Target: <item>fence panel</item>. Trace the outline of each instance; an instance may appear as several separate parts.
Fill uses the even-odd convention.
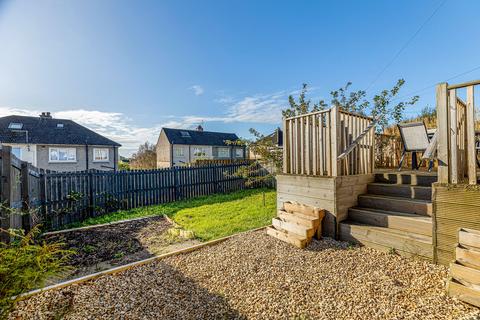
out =
[[[190,167],[178,167],[148,170],[142,170],[111,172],[94,170],[79,172],[45,172],[42,177],[44,194],[43,208],[44,222],[48,228],[58,228],[66,224],[120,209],[129,209],[138,207],[165,203],[218,193],[226,193],[241,190],[246,188],[244,179],[235,175],[240,168],[245,167],[250,169],[252,175],[265,176],[269,174],[267,170],[260,167],[251,167],[248,162],[226,164],[212,164]],[[252,187],[259,187],[266,184],[258,183]]]

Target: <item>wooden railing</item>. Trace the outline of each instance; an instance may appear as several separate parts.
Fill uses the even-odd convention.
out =
[[[344,111],[336,106],[328,110],[320,111],[284,119],[284,163],[283,172],[289,174],[302,174],[316,176],[336,176],[373,173],[374,159],[374,126],[373,119],[369,117]]]
[[[475,139],[475,118],[474,87],[480,84],[480,80],[454,85],[450,85],[443,83],[437,85],[436,93],[438,126],[438,142],[437,146],[438,168],[438,181],[441,183],[447,183],[456,184],[468,180],[468,184],[477,184],[477,153]],[[464,102],[457,97],[457,89],[466,88],[466,102]]]

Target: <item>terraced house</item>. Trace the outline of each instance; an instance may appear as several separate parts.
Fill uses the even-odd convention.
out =
[[[0,144],[12,147],[12,153],[19,159],[30,163],[38,168],[56,171],[79,171],[91,169],[106,170],[117,170],[118,149],[121,145],[71,120],[61,119],[54,119],[49,112],[44,112],[38,117],[34,117],[13,115],[0,118]]]
[[[231,159],[245,159],[245,147],[229,145],[227,141],[235,141],[239,139],[237,135],[233,133],[211,132],[203,130],[202,126],[198,126],[196,130],[175,129],[169,128],[162,128],[156,145],[157,161],[157,168],[161,168],[175,166],[179,166],[193,162],[198,159],[222,159],[226,160]]]

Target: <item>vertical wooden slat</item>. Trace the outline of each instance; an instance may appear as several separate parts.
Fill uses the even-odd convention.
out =
[[[448,151],[449,147],[449,130],[450,132],[449,119],[447,89],[447,83],[442,83],[437,85],[436,90],[436,108],[437,112],[438,140],[437,152],[438,164],[438,182],[443,183],[449,183],[449,155]]]
[[[334,178],[339,175],[339,170],[337,158],[338,156],[338,150],[341,136],[340,135],[339,114],[339,110],[337,106],[334,106],[331,110],[331,147],[330,145],[331,151],[331,174]]]
[[[477,184],[477,166],[476,162],[477,152],[475,144],[475,115],[474,92],[474,86],[468,86],[467,89],[466,122],[466,132],[467,144],[466,148],[467,156],[468,179],[470,184],[474,185]]]
[[[313,175],[318,175],[318,167],[317,163],[318,159],[318,153],[317,155],[318,150],[317,148],[318,140],[317,119],[318,119],[316,115],[312,115],[312,164],[313,168],[312,166]]]
[[[282,136],[283,144],[283,173],[289,173],[288,170],[290,166],[289,148],[292,147],[289,145],[289,141],[287,138],[289,134],[289,129],[287,125],[287,121],[284,117],[283,122],[283,138]]]
[[[457,110],[457,98],[455,89],[451,89],[449,92],[449,99],[450,121],[450,181],[454,184],[458,183],[459,178],[458,169],[458,133]]]

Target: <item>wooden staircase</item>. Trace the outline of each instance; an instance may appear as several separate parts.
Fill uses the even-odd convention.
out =
[[[268,234],[283,241],[294,245],[300,248],[305,248],[316,233],[321,234],[321,221],[324,215],[324,210],[301,204],[292,202],[285,202],[282,209],[278,211],[277,217],[272,219],[272,227],[267,227],[267,234]]]
[[[415,256],[429,260],[433,259],[432,238],[432,204],[431,199],[432,189],[431,185],[438,179],[435,174],[418,172],[412,173],[394,172],[396,173],[379,173],[375,175],[375,182],[368,184],[368,193],[358,197],[358,206],[349,209],[347,220],[340,223],[339,231],[340,239],[357,243],[387,252],[393,251],[406,256]]]

